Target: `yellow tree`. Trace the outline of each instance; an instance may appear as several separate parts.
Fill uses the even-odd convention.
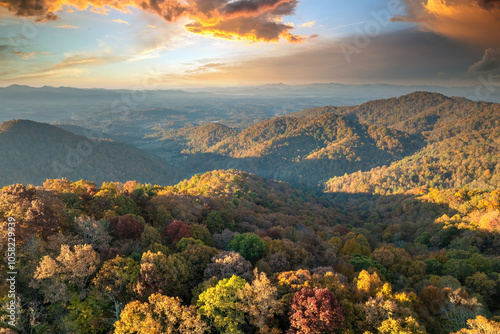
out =
[[[69,298],[68,288],[65,283],[69,283],[77,288],[81,297],[84,297],[88,279],[91,275],[95,273],[100,262],[98,254],[93,250],[91,245],[75,245],[73,252],[68,245],[62,245],[60,254],[55,260],[49,256],[44,256],[39,263],[35,272],[34,277],[30,285],[35,288],[39,289],[47,301],[54,302],[67,302]]]
[[[138,301],[134,301],[127,304],[121,314],[120,319],[115,324],[115,334],[134,334],[138,333],[145,334],[189,334],[196,333],[202,334],[206,332],[207,328],[206,324],[202,321],[200,316],[196,314],[196,310],[194,306],[187,307],[182,305],[180,299],[159,294],[154,294],[149,297],[148,302],[142,303]]]
[[[419,324],[414,318],[410,316],[403,319],[398,319],[388,318],[387,320],[383,321],[381,325],[378,329],[378,334],[426,334],[424,327]]]
[[[465,328],[458,331],[452,334],[496,334],[500,333],[500,323],[493,321],[489,321],[484,317],[479,315],[474,319],[470,319],[466,322],[469,328]]]
[[[356,281],[357,289],[363,294],[369,296],[374,296],[377,290],[382,287],[382,283],[380,279],[376,273],[371,274],[365,270],[362,270],[355,281]]]
[[[282,313],[282,306],[278,298],[278,291],[270,282],[265,273],[259,273],[256,268],[254,271],[254,279],[251,284],[247,283],[244,288],[238,291],[238,296],[240,300],[240,308],[246,313],[249,320],[249,323],[258,328],[259,332],[257,333],[272,333],[277,331],[277,329],[273,329],[270,323],[276,314]]]

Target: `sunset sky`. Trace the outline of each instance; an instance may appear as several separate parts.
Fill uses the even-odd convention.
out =
[[[434,84],[449,86],[474,85],[483,77],[500,83],[500,0],[406,0],[402,2],[379,0],[151,0],[0,0],[0,87],[14,84],[116,88],[158,88],[251,85],[275,83],[296,84],[319,83],[348,83]]]

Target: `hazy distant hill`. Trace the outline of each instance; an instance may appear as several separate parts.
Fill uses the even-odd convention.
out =
[[[23,120],[14,120],[0,124],[0,185],[19,183],[41,184],[45,179],[65,177],[71,180],[85,179],[100,182],[112,180],[119,181],[135,180],[145,182],[168,184],[172,182],[172,173],[170,169],[147,154],[132,146],[117,142],[89,140],[85,137],[76,135],[51,125]]]
[[[117,136],[94,130],[89,129],[75,125],[61,124],[54,123],[53,125],[60,128],[64,130],[80,136],[82,136],[90,138],[107,139],[115,141],[119,139],[115,137]]]
[[[335,83],[317,83],[315,84],[295,85],[275,84],[271,84],[256,86],[214,87],[210,87],[187,89],[187,91],[196,92],[210,92],[220,94],[268,96],[288,96],[292,97],[301,96],[328,97],[336,97],[342,101],[346,102],[351,101],[348,105],[358,104],[367,101],[409,94],[416,91],[425,91],[438,93],[450,96],[459,96],[471,99],[476,100],[475,94],[476,86],[453,87],[422,85],[401,85],[379,84],[365,84],[351,85]],[[500,102],[500,94],[494,93],[489,96],[490,101],[495,102]]]
[[[212,146],[213,146],[228,138],[234,138],[240,131],[238,130],[219,123],[211,123],[193,128],[184,128],[174,131],[167,132],[162,138],[164,140],[175,140],[179,142],[179,144],[185,146],[191,153],[204,152],[210,150]]]

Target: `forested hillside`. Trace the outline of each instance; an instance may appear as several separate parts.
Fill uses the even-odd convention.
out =
[[[332,192],[340,191],[349,192],[393,193],[406,191],[416,187],[426,186],[442,189],[463,187],[493,189],[498,189],[500,185],[500,141],[500,105],[481,102],[474,102],[461,99],[450,99],[436,94],[424,93],[416,93],[412,95],[423,97],[418,102],[426,97],[434,101],[431,105],[427,103],[417,103],[415,108],[404,98],[388,100],[386,104],[401,112],[395,112],[392,121],[389,111],[385,108],[380,109],[389,117],[372,117],[378,103],[367,103],[365,107],[342,112],[369,122],[385,124],[395,129],[405,129],[409,133],[420,133],[427,141],[427,146],[410,156],[389,165],[377,167],[371,170],[333,178],[326,183],[326,190]],[[426,105],[422,112],[411,115],[411,111],[421,109],[420,105]],[[405,114],[402,110],[409,110]]]
[[[395,161],[413,153],[423,145],[423,139],[417,135],[411,135],[384,127],[366,125],[342,116],[336,115],[330,113],[313,118],[281,117],[262,122],[241,131],[219,124],[209,124],[194,128],[185,128],[160,137],[164,142],[164,149],[168,151],[179,150],[188,158],[181,161],[181,173],[190,173],[221,168],[235,168],[251,172],[266,177],[307,186],[317,186],[320,181],[324,181],[333,176],[360,170],[366,170]]]
[[[447,97],[438,93],[416,92],[401,97],[367,102],[358,106],[346,107],[330,106],[308,109],[301,112],[261,122],[242,130],[235,129],[220,123],[212,123],[197,127],[187,127],[173,131],[156,133],[160,147],[152,151],[172,163],[177,172],[177,178],[188,177],[196,173],[222,168],[235,168],[258,174],[265,177],[289,182],[300,186],[324,188],[328,191],[356,191],[383,192],[404,191],[424,185],[431,187],[496,187],[500,176],[497,169],[498,147],[498,132],[500,128],[500,104],[475,102],[462,98]]]
[[[135,182],[95,184],[87,181],[70,182],[64,179],[47,180],[41,188],[16,184],[0,190],[0,219],[15,218],[18,258],[16,279],[20,317],[17,325],[23,333],[371,333],[454,333],[464,328],[487,328],[491,334],[498,332],[500,285],[500,192],[495,191],[449,190],[444,191],[420,189],[404,195],[387,196],[339,193],[329,201],[295,190],[287,185],[235,170],[221,170],[199,175],[169,187],[146,185]],[[7,296],[8,283],[2,283],[2,296]]]
[[[24,120],[14,120],[0,124],[0,185],[6,185],[16,183],[34,184],[41,185],[48,177],[65,177],[73,180],[86,179],[98,182],[111,181],[126,181],[130,179],[136,179],[143,182],[164,183],[171,182],[173,174],[170,168],[144,152],[130,145],[96,138],[91,139],[68,132],[57,127],[42,123]],[[89,132],[89,137],[98,137]]]

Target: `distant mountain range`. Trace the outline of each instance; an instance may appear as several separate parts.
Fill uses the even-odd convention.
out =
[[[370,101],[356,106],[328,106],[313,108],[235,128],[226,119],[208,121],[198,127],[196,116],[184,128],[181,122],[172,128],[161,125],[150,126],[166,115],[173,114],[182,119],[173,109],[155,109],[132,112],[121,122],[107,114],[120,131],[106,133],[66,124],[57,124],[62,128],[30,121],[12,121],[3,123],[0,129],[1,184],[16,182],[39,184],[47,178],[62,176],[72,179],[107,180],[125,181],[132,179],[142,182],[172,184],[195,174],[218,169],[239,169],[269,178],[315,188],[319,187],[331,192],[350,192],[395,193],[419,187],[445,188],[465,186],[481,188],[500,187],[500,104],[473,101],[460,97],[448,97],[438,93],[416,92],[396,98]],[[85,151],[82,143],[91,146],[92,152],[72,167],[71,155],[78,149]],[[117,142],[129,138],[137,147]],[[54,163],[61,168],[64,172],[58,174]],[[94,122],[100,121],[96,112]]]
[[[306,108],[333,105],[339,106],[356,105],[372,100],[408,94],[415,91],[426,91],[439,93],[449,96],[456,96],[477,100],[476,92],[477,86],[457,87],[373,84],[359,85],[349,85],[333,83],[304,85],[287,85],[281,84],[241,87],[218,87],[192,88],[181,90],[152,90],[138,91],[117,89],[82,89],[67,87],[34,87],[15,85],[0,88],[0,99],[2,103],[0,110],[0,121],[20,118],[46,122],[75,119],[84,120],[88,114],[116,111],[121,112],[138,111],[157,108],[169,108],[183,114],[207,109],[217,119],[223,119],[231,109],[237,108],[245,117],[271,117],[299,111]],[[489,102],[500,102],[500,89],[498,93],[494,92],[487,97]]]
[[[477,86],[462,86],[454,87],[423,85],[401,85],[379,84],[354,84],[350,85],[335,83],[319,83],[315,84],[297,85],[272,84],[256,86],[236,87],[208,87],[185,89],[189,92],[208,92],[217,94],[236,95],[248,95],[277,96],[281,95],[296,96],[311,96],[320,97],[325,96],[349,99],[357,102],[351,104],[356,104],[371,100],[403,95],[418,91],[424,91],[438,93],[449,96],[453,96],[464,97],[473,100],[480,100],[476,95]],[[494,92],[488,96],[490,102],[500,102],[500,94]]]

